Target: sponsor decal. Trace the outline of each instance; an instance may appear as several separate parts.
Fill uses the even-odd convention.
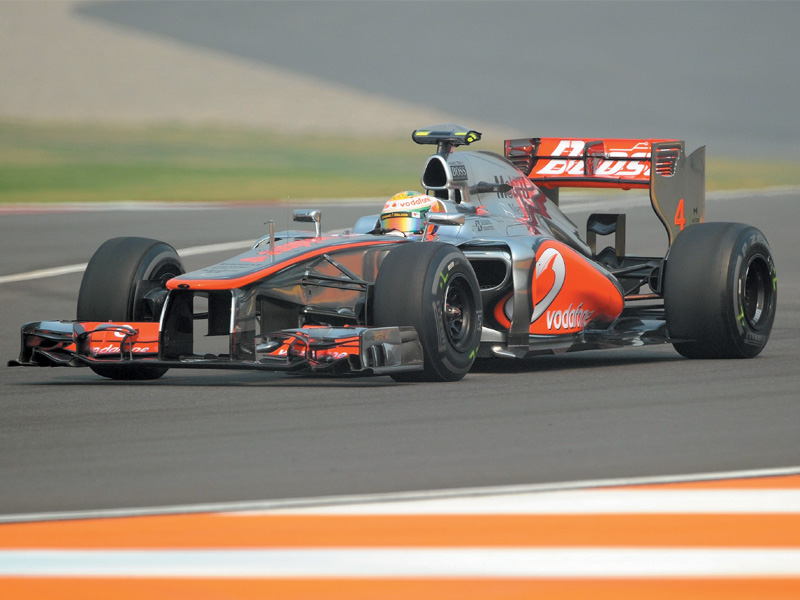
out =
[[[495,175],[494,180],[496,184],[506,184],[513,185],[512,180],[504,176],[499,176]],[[496,195],[500,198],[511,198],[511,192],[502,192],[498,191]]]
[[[465,165],[461,162],[454,162],[450,163],[450,167],[453,181],[462,181],[468,179],[468,173]]]
[[[419,208],[431,206],[435,204],[438,201],[430,196],[423,195],[410,198],[395,200],[394,199],[389,201],[384,205],[383,210],[406,209]]]
[[[583,302],[577,305],[574,309],[571,303],[568,308],[563,310],[547,311],[545,315],[547,330],[560,330],[583,329],[589,321],[594,311],[583,310]]]
[[[764,335],[751,332],[745,332],[744,343],[747,344],[759,346],[765,344],[768,338]]]
[[[594,310],[585,309],[582,301],[576,307],[571,303],[568,307],[562,310],[549,310],[552,304],[562,290],[566,279],[566,263],[560,252],[554,248],[546,248],[542,253],[536,263],[536,282],[537,296],[541,298],[535,304],[531,322],[535,322],[544,316],[546,328],[552,331],[580,330],[584,328],[594,314]],[[504,304],[504,313],[510,321],[513,315],[513,296]]]
[[[634,158],[650,158],[649,143],[643,142],[629,149],[614,149],[607,152],[608,157],[618,157],[622,160],[601,160],[594,172],[595,177],[627,177],[632,178],[649,177],[650,169],[650,161],[632,160],[624,160]],[[551,159],[542,167],[536,170],[536,175],[584,176],[583,151],[586,143],[582,140],[561,140],[556,147],[552,154],[554,156],[575,157],[575,160]]]
[[[117,325],[120,328],[130,328],[130,331],[120,329],[116,329],[104,331],[97,331],[92,334],[93,338],[90,341],[90,350],[93,355],[99,355],[120,354],[122,345],[124,345],[124,352],[141,353],[153,353],[157,352],[157,345],[155,348],[148,346],[137,345],[137,339],[140,332],[131,325],[122,323]],[[119,341],[108,339],[109,335],[119,339]],[[104,325],[100,323],[96,325]],[[99,340],[96,336],[100,336]]]
[[[500,198],[516,199],[520,204],[530,203],[538,193],[538,191],[534,184],[526,177],[522,177],[512,178],[500,175],[501,176],[494,176],[494,180],[496,184],[507,184],[511,186],[511,190],[507,192],[496,192],[499,199]]]
[[[109,343],[109,345],[98,348],[92,348],[92,352],[96,355],[101,354],[120,354],[120,348],[119,344]],[[151,350],[150,347],[141,347],[135,346],[130,349],[126,348],[125,352],[131,351],[134,353],[142,353],[155,352],[155,350]]]
[[[326,350],[322,351],[316,351],[316,359],[327,358],[337,360],[346,358],[351,354],[345,351]]]
[[[562,289],[566,278],[566,265],[563,257],[559,251],[554,248],[548,248],[543,251],[536,264],[535,273],[537,296],[546,290],[543,297],[535,303],[534,311],[530,322],[538,320],[550,306]],[[510,321],[513,316],[513,296],[506,301],[503,312]]]
[[[495,229],[490,219],[477,219],[472,222],[473,229],[477,232],[486,231],[491,231]]]
[[[566,277],[566,266],[565,261],[560,252],[554,248],[548,248],[543,251],[536,264],[536,274],[537,296],[540,289],[540,284],[545,285],[550,281],[550,287],[545,295],[536,303],[532,317],[531,322],[538,320],[555,299],[558,295],[563,287]]]
[[[561,175],[568,174],[583,175],[583,163],[579,160],[562,160],[552,159],[544,166],[536,171],[538,175]],[[585,143],[580,140],[561,140],[552,154],[553,156],[576,157],[582,156]],[[579,168],[579,172],[573,172]]]
[[[422,218],[422,213],[414,211],[396,211],[392,212],[385,212],[381,214],[381,219],[396,218]]]

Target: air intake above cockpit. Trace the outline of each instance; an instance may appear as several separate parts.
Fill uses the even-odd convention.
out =
[[[429,158],[424,168],[421,182],[424,188],[433,190],[438,189],[446,189],[448,182],[448,167],[445,159],[437,154]]]

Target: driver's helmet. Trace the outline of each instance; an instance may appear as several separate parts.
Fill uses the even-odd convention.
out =
[[[404,191],[396,194],[384,204],[380,218],[381,229],[387,232],[395,231],[405,234],[421,234],[425,232],[428,212],[446,212],[446,207],[442,201],[431,196],[414,191]],[[427,227],[427,234],[432,235],[439,228],[432,225]]]

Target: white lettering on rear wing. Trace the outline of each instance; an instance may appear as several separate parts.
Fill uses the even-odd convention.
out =
[[[705,147],[700,148],[687,157],[684,152],[684,142],[679,140],[612,139],[552,138],[524,138],[505,141],[505,156],[525,175],[538,186],[550,190],[562,187],[582,187],[632,189],[649,189],[653,209],[666,228],[670,244],[684,227],[705,221]]]

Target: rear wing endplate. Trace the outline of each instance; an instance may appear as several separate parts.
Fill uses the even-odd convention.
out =
[[[505,141],[505,155],[520,171],[552,197],[558,198],[552,192],[561,187],[577,187],[635,189],[649,189],[651,204],[656,214],[666,228],[670,246],[678,233],[689,225],[705,221],[705,147],[699,148],[687,157],[684,151],[684,142],[677,140],[602,139],[596,140],[573,138],[524,138]]]

